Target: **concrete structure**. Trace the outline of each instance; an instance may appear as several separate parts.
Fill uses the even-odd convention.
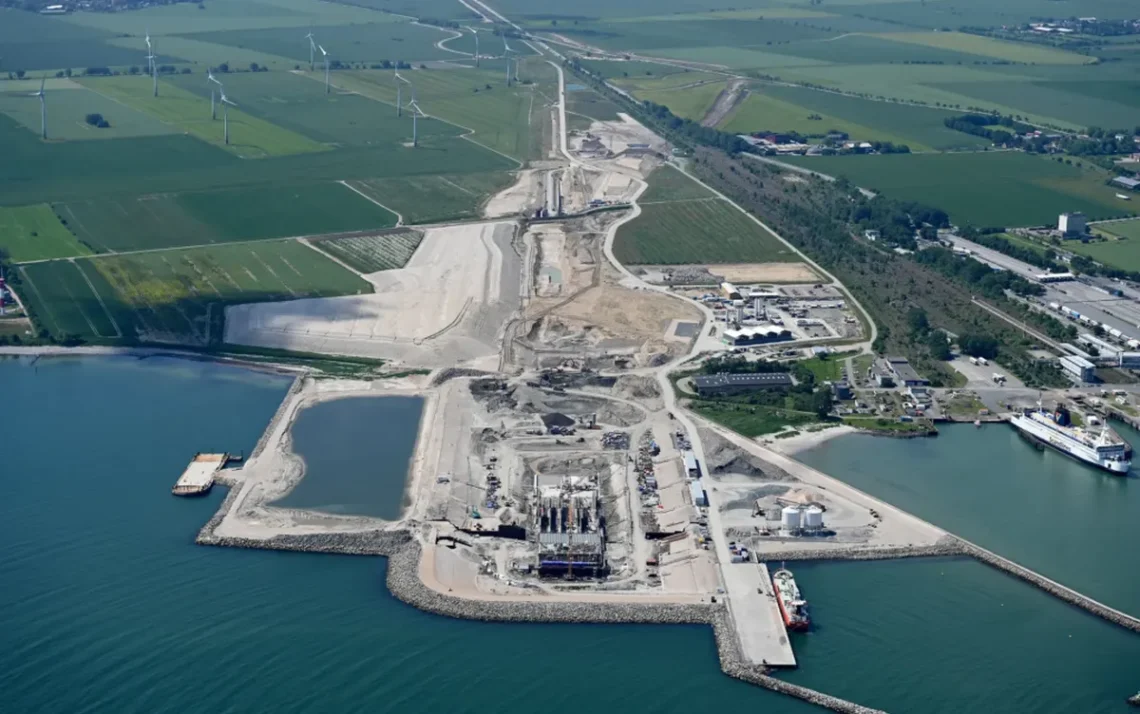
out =
[[[539,575],[563,577],[599,577],[605,574],[605,529],[600,514],[597,478],[535,473],[533,485],[532,531],[537,534],[539,549],[536,565]]]
[[[752,327],[731,328],[724,331],[722,338],[724,342],[731,345],[740,346],[773,343],[771,342],[787,341],[793,339],[793,335],[790,330],[772,325],[764,325]]]
[[[1072,377],[1082,382],[1091,382],[1095,377],[1095,365],[1091,362],[1078,356],[1072,355],[1067,355],[1060,358],[1059,362],[1062,370]]]
[[[203,495],[211,489],[217,472],[224,467],[228,459],[228,455],[224,453],[197,453],[176,483],[172,490],[173,495],[186,496]]]
[[[1064,237],[1075,237],[1084,235],[1087,231],[1087,220],[1083,213],[1077,212],[1072,213],[1064,213],[1059,216],[1058,223],[1058,230]]]
[[[791,377],[786,373],[762,373],[728,374],[721,373],[716,375],[701,375],[693,378],[693,384],[700,396],[719,396],[746,393],[762,389],[779,388],[786,388],[794,385]]]

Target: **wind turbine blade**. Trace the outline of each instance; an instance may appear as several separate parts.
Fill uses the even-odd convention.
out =
[[[320,51],[321,51],[322,55],[326,55],[326,57],[328,53],[326,51],[322,46],[318,44],[317,46]]]

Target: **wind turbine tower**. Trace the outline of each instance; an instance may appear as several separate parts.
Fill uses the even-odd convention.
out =
[[[41,138],[46,141],[47,137],[46,114],[45,91],[46,78],[41,78],[41,86],[38,92],[32,94],[31,96],[38,97],[41,105]]]
[[[414,84],[399,74],[398,70],[394,70],[394,76],[397,81],[397,115],[398,117],[402,116],[402,109],[403,105],[402,98],[402,87],[405,83],[410,85],[411,89],[411,102],[415,102],[415,97]]]
[[[423,113],[414,99],[408,104],[413,111],[413,136],[412,147],[414,148],[418,146],[418,118]]]
[[[503,37],[504,43],[504,56],[506,60],[506,84],[509,88],[511,85],[511,61],[510,54],[511,50],[508,43],[507,36],[504,31]]]
[[[309,40],[310,56],[310,71],[313,71],[315,66],[315,59],[316,45],[314,39],[313,33],[310,31],[305,37]]]
[[[224,144],[229,146],[228,117],[228,106],[232,105],[233,106],[238,106],[228,99],[225,94],[223,88],[220,92],[220,100],[223,106],[224,130]]]
[[[330,86],[329,63],[328,54],[321,45],[317,45],[324,59],[325,69],[325,82],[326,94],[330,94]]]
[[[475,67],[479,69],[480,63],[479,38],[477,31],[473,28],[469,27],[468,28],[472,33],[474,37],[475,41]]]
[[[153,47],[149,35],[149,31],[147,31],[146,40],[148,51],[148,55],[147,57],[153,80],[153,96],[157,98],[158,94],[157,73],[156,58],[153,52]]]
[[[208,69],[208,82],[211,83],[210,90],[211,88],[211,119],[216,121],[216,111],[215,94],[216,90],[214,89],[213,84],[217,84],[220,88],[224,85],[212,75],[212,71]]]
[[[149,35],[149,31],[147,28],[145,38],[148,54],[147,58],[148,60],[148,73],[153,73],[153,57],[152,44]]]

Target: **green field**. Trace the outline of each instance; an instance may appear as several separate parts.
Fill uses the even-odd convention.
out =
[[[112,339],[121,334],[122,339],[197,344],[201,345],[219,339],[224,305],[250,302],[369,293],[372,286],[339,264],[299,241],[269,241],[252,244],[230,245],[39,263],[21,267],[27,297],[40,324],[58,339],[68,334],[86,339]]]
[[[481,217],[481,209],[488,199],[514,182],[514,175],[503,172],[360,180],[350,184],[401,215],[405,224],[427,223],[475,219]]]
[[[921,33],[886,33],[877,36],[888,40],[956,51],[984,56],[1006,61],[1031,64],[1089,64],[1095,60],[1088,56],[1028,43],[1005,41],[976,35],[957,32],[923,32]]]
[[[648,187],[638,200],[641,204],[692,199],[715,198],[714,194],[702,185],[671,165],[663,165],[653,172],[648,179]]]
[[[786,161],[827,174],[845,176],[861,187],[883,192],[895,198],[925,203],[946,210],[955,223],[979,226],[1033,226],[1054,223],[1059,212],[1080,210],[1093,219],[1113,217],[1124,214],[1130,206],[1115,198],[1116,191],[1103,184],[1107,174],[1099,169],[1079,168],[1021,152],[987,152],[983,153],[828,157],[789,157]]]
[[[115,37],[116,32],[81,26],[69,22],[63,17],[44,16],[37,13],[0,6],[0,52],[3,58],[2,68],[5,72],[23,70],[30,72],[99,66],[125,66],[144,63],[145,45],[140,36],[138,47],[134,50],[112,45],[108,42]],[[161,48],[157,46],[159,62],[165,63],[179,60],[164,53]]]
[[[423,238],[423,233],[419,231],[405,230],[376,235],[356,236],[316,240],[312,241],[312,245],[358,271],[365,274],[404,267],[411,258]]]
[[[503,72],[486,69],[405,71],[401,74],[414,83],[417,102],[425,113],[468,131],[472,140],[501,153],[521,161],[541,155],[542,122],[544,99],[535,95],[536,91],[552,91],[553,69],[544,64],[524,63],[525,73],[534,84],[514,84],[509,89],[505,85]],[[337,85],[388,104],[380,111],[395,120],[396,84],[391,71],[356,71],[337,73],[333,80]],[[409,88],[404,85],[401,99],[406,103],[409,97]],[[405,114],[404,125],[409,122]]]
[[[0,208],[0,252],[13,262],[18,262],[80,256],[90,254],[90,250],[76,240],[75,236],[63,225],[47,203],[18,207]]]
[[[142,37],[148,30],[154,39],[165,35],[279,27],[304,28],[303,35],[313,26],[315,35],[323,25],[399,21],[393,16],[352,5],[321,2],[317,0],[225,0],[221,2],[185,3],[147,7],[122,13],[74,12],[58,19],[69,23],[116,33],[129,33]]]
[[[212,121],[208,89],[201,97],[175,84],[189,82],[188,78],[179,76],[160,80],[159,97],[152,97],[152,84],[143,77],[114,77],[83,80],[84,86],[110,99],[124,104],[245,158],[254,158],[322,151],[327,147],[307,137],[251,116],[239,108],[229,107],[229,124],[230,144],[225,146],[223,126],[224,110],[219,106],[216,111],[217,118]],[[208,80],[203,74],[195,78],[203,88]],[[240,98],[240,94],[227,97],[233,102]],[[263,75],[249,75],[259,78]]]
[[[797,256],[786,246],[730,204],[720,198],[683,200],[644,205],[639,216],[619,229],[614,242],[614,256],[624,264],[668,264],[785,262],[799,260]]]
[[[47,132],[50,141],[67,140],[105,139],[160,135],[174,133],[175,129],[150,116],[91,91],[65,79],[53,79],[51,85],[45,85],[45,104],[48,114]],[[41,109],[39,99],[30,95],[39,90],[39,81],[0,83],[0,112],[8,115],[39,137],[41,130]],[[87,114],[102,114],[109,127],[99,128],[86,122]]]
[[[694,400],[690,407],[699,415],[734,431],[748,438],[752,438],[780,431],[788,426],[799,426],[819,422],[818,416],[810,413],[778,408],[726,402]]]
[[[1095,231],[1106,233],[1113,237],[1140,241],[1140,219],[1130,220],[1100,224],[1093,226]]]
[[[154,194],[62,203],[53,206],[56,213],[84,244],[99,252],[120,252],[376,229],[394,226],[397,219],[394,214],[339,183],[328,182],[171,194]]]
[[[452,34],[433,27],[396,21],[380,15],[380,22],[329,26],[314,29],[315,40],[329,52],[330,59],[346,63],[376,63],[386,60],[418,63],[432,60],[455,59],[461,56],[439,48],[435,44]],[[305,32],[297,33],[296,27],[235,30],[218,32],[195,33],[188,36],[192,39],[291,58],[296,62],[307,64],[309,59],[309,46],[303,38]],[[451,50],[474,54],[474,40],[468,32],[461,37],[446,44]]]
[[[719,128],[734,133],[752,133],[762,130],[777,132],[796,132],[805,136],[824,136],[833,130],[846,133],[854,141],[881,141],[907,145],[914,151],[942,150],[981,147],[990,143],[985,139],[946,128],[943,122],[955,113],[938,109],[875,101],[797,87],[762,85],[753,88],[748,96]]]
[[[685,86],[681,88],[669,88],[657,89],[645,82],[630,88],[636,97],[643,101],[649,101],[666,106],[677,116],[700,122],[712,107],[721,93],[727,87],[727,81],[721,80],[707,80],[703,83],[695,86]]]

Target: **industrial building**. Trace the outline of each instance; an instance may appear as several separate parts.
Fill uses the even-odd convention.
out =
[[[928,386],[930,381],[921,377],[910,365],[906,358],[888,356],[876,364],[875,373],[876,384],[880,387],[891,387],[897,384],[905,387]]]
[[[1059,216],[1058,223],[1058,231],[1065,237],[1077,237],[1085,235],[1087,231],[1087,220],[1083,213],[1077,212],[1072,213],[1064,213]]]
[[[772,325],[764,325],[752,327],[731,328],[724,331],[722,338],[725,343],[735,346],[742,346],[762,344],[791,340],[794,336],[789,329]]]
[[[537,534],[538,547],[537,570],[541,576],[575,577],[599,577],[605,574],[605,524],[601,517],[598,485],[595,478],[535,473],[534,481],[533,533]]]
[[[700,396],[721,396],[747,393],[763,389],[780,388],[787,388],[793,386],[793,381],[790,375],[786,373],[760,373],[728,374],[723,373],[714,375],[701,375],[693,378],[693,384]]]
[[[700,471],[699,464],[692,450],[687,449],[682,451],[682,458],[685,468],[686,474],[691,478],[700,478]]]
[[[690,492],[694,506],[701,507],[708,507],[708,502],[707,495],[703,488],[702,482],[698,479],[694,479],[689,482]]]
[[[738,300],[742,299],[742,295],[739,289],[733,284],[729,282],[723,282],[720,287],[724,297],[730,300]]]
[[[1119,354],[1118,366],[1127,369],[1140,369],[1140,352],[1123,352]]]
[[[1059,363],[1062,370],[1071,377],[1082,382],[1092,382],[1095,378],[1095,365],[1090,361],[1075,355],[1065,355],[1060,358]]]
[[[1140,186],[1140,180],[1127,176],[1117,176],[1111,181],[1115,184],[1129,190],[1137,190]]]

